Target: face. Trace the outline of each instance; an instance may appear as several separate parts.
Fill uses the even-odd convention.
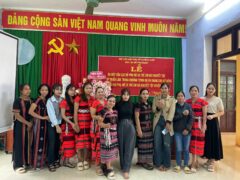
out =
[[[90,95],[91,94],[93,89],[91,85],[89,84],[90,85],[86,85],[84,89],[84,91],[86,95]]]
[[[140,95],[142,99],[142,100],[147,101],[149,96],[149,94],[148,90],[146,90],[142,91],[142,93]]]
[[[207,95],[213,96],[216,91],[215,87],[213,85],[209,85],[206,90],[207,91]]]
[[[115,97],[113,97],[107,100],[107,104],[108,108],[113,108],[115,105],[116,101]]]
[[[42,97],[46,97],[48,95],[49,91],[47,86],[42,86],[40,90],[40,93]]]
[[[22,91],[21,92],[22,95],[25,96],[30,96],[31,90],[29,85],[25,85]]]
[[[75,87],[73,87],[68,90],[68,94],[71,98],[72,97],[75,95]]]
[[[161,88],[161,93],[165,95],[167,95],[169,91],[169,89],[167,85],[163,85]]]
[[[128,101],[130,97],[130,96],[126,91],[122,96],[122,100],[124,101]]]
[[[194,87],[190,90],[190,94],[192,98],[197,98],[199,94],[198,89],[195,87]]]
[[[185,97],[184,97],[183,93],[179,92],[181,93],[178,93],[177,98],[178,103],[183,103],[185,101]]]
[[[96,93],[96,97],[97,99],[101,99],[104,98],[104,90],[102,88],[98,88],[97,92]]]
[[[54,95],[58,97],[60,97],[62,93],[62,88],[60,87],[56,88],[54,91]]]

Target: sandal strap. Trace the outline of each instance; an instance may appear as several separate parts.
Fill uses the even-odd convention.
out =
[[[20,167],[16,169],[16,172],[21,173],[25,173],[26,171],[26,169],[22,167]]]

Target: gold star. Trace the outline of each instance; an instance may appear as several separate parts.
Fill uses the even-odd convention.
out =
[[[71,44],[66,44],[67,47],[69,47],[69,52],[73,52],[77,54],[78,54],[78,49],[80,46],[81,45],[77,45],[75,40],[74,38]]]

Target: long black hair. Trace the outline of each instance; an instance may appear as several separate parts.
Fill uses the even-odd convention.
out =
[[[207,95],[207,89],[211,84],[216,90],[216,87],[214,83],[211,82],[207,84],[205,94],[205,98]],[[214,95],[216,92],[215,90],[215,92]]]
[[[91,82],[88,82],[84,83],[84,84],[82,88],[82,91],[81,95],[80,95],[82,100],[84,101],[88,101],[87,96],[84,90],[87,85],[93,86],[92,85],[92,83]]]
[[[140,89],[139,98],[139,102],[142,102],[142,97],[141,96],[142,92],[146,90],[146,92],[147,90],[149,94],[149,90],[146,88],[142,88]]]
[[[65,94],[65,98],[69,107],[70,107],[70,113],[73,114],[74,112],[74,104],[72,100],[73,98],[74,99],[75,96],[72,97],[72,98],[71,100],[71,96],[68,94],[68,91],[73,88],[75,87],[71,84],[69,84],[66,88]]]
[[[39,86],[37,92],[38,90],[38,94],[40,97],[41,93],[40,92],[42,87],[45,87],[43,86],[47,87],[48,91],[48,93],[46,97],[45,97],[47,101],[50,97],[51,95],[51,93],[50,86],[47,84],[42,84]]]

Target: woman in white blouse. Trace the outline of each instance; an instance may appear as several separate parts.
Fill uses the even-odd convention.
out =
[[[218,160],[223,159],[223,151],[222,147],[221,134],[219,124],[219,118],[224,115],[224,109],[222,101],[219,97],[215,96],[216,89],[214,84],[209,82],[206,88],[206,93],[204,99],[208,102],[207,115],[207,129],[205,133],[205,142],[204,155],[208,160],[204,165],[207,169],[208,171],[213,172],[214,172],[215,168],[215,161],[220,161]]]

